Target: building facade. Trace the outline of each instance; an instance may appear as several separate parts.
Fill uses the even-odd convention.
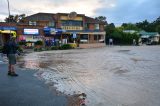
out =
[[[4,23],[0,23],[1,38],[0,39],[5,42],[4,38],[2,37],[6,36],[7,32],[6,34],[3,32],[1,31],[7,30],[11,30],[11,29],[16,32],[17,37],[19,41],[23,40],[31,42],[34,42],[38,40],[46,40],[50,39],[54,41],[52,42],[71,43],[76,42],[85,44],[100,43],[104,43],[105,38],[104,23],[96,20],[90,17],[85,16],[85,14],[77,14],[76,12],[72,12],[70,13],[58,13],[54,14],[50,13],[39,13],[28,16],[25,18],[23,23],[21,23],[13,24],[11,27],[11,24]],[[8,27],[8,29],[4,29],[4,27]]]

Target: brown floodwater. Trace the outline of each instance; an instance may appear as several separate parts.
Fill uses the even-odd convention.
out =
[[[86,102],[87,106],[160,106],[160,90],[159,92],[160,86],[160,46],[114,46],[110,47],[87,49],[65,50],[50,51],[40,52],[36,52],[28,54],[19,59],[19,66],[23,68],[28,68],[38,70],[35,75],[36,76],[41,78],[47,82],[45,83],[55,83],[51,86],[53,86],[59,91],[63,93],[71,95],[76,94],[83,93],[87,94]]]

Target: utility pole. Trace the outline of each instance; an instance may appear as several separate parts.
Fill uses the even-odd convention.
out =
[[[8,22],[10,27],[10,7],[9,0],[7,0],[8,6],[8,11],[9,17],[7,18],[9,18]],[[11,36],[11,29],[10,31],[10,38]]]

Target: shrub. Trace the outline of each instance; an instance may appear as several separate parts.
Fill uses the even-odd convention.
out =
[[[18,45],[18,50],[19,52],[23,52],[23,48],[22,48],[19,46]]]
[[[26,42],[21,41],[17,43],[20,45],[26,45]]]
[[[43,49],[41,48],[34,48],[34,51],[41,52],[39,51],[43,51]]]
[[[72,48],[76,48],[77,46],[77,44],[75,43],[71,43],[69,44]]]
[[[70,44],[65,44],[61,46],[60,49],[64,50],[69,49],[71,49],[72,48]]]
[[[53,46],[52,45],[51,50],[57,50],[60,49],[56,46]]]
[[[40,41],[36,41],[35,44],[36,45],[43,45],[43,42],[39,40]]]
[[[1,45],[0,48],[0,54],[2,51],[3,47]]]

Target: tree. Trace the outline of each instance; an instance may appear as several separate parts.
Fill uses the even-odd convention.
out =
[[[104,16],[99,16],[94,18],[96,19],[94,20],[97,20],[105,23],[106,26],[107,24],[106,17]]]
[[[150,23],[146,20],[145,21],[137,23],[136,22],[136,26],[142,30],[143,30],[147,31],[147,28]]]
[[[160,25],[157,25],[156,30],[160,35]]]
[[[124,23],[120,26],[122,26],[124,30],[136,30],[136,31],[140,29],[134,24],[130,23]]]
[[[10,16],[5,18],[5,22],[12,22],[13,23],[24,22],[25,14],[19,14],[21,15],[16,14],[18,15],[13,16],[15,15],[10,15]]]
[[[109,35],[114,32],[115,28],[115,27],[114,23],[110,23],[112,24],[109,24],[105,27],[106,35]]]

